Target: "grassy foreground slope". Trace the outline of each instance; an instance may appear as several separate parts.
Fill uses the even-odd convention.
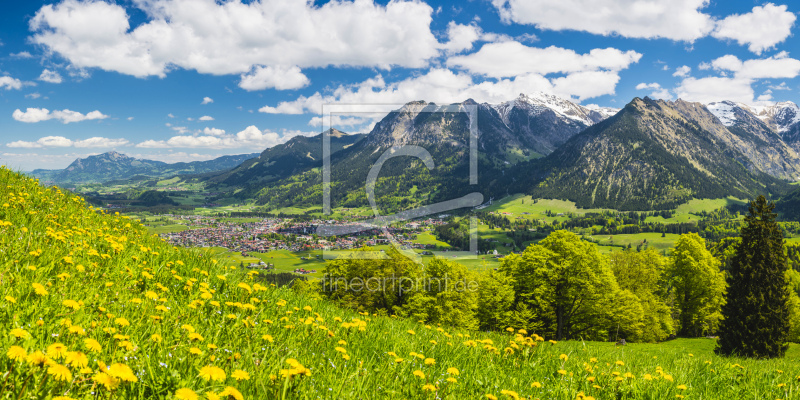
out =
[[[713,340],[679,340],[663,344],[616,347],[610,343],[548,342],[530,332],[490,333],[462,332],[384,316],[361,315],[284,289],[261,286],[243,271],[219,265],[201,253],[173,247],[146,233],[146,228],[125,218],[94,212],[79,198],[52,188],[44,189],[35,182],[0,167],[0,399],[93,398],[141,399],[162,398],[194,399],[347,398],[500,398],[574,399],[579,398],[685,398],[768,399],[797,397],[800,353],[795,345],[784,360],[757,361],[719,358],[712,354]]]

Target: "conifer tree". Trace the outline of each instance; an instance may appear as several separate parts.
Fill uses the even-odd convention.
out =
[[[741,232],[741,239],[731,263],[728,291],[726,297],[727,302],[723,307],[724,320],[719,331],[720,339],[716,350],[717,354],[762,358],[782,357],[788,347],[787,338],[789,331],[789,301],[790,295],[786,279],[787,263],[783,245],[783,237],[781,229],[775,221],[774,203],[768,203],[762,195],[749,204],[749,214],[745,219],[746,223]]]

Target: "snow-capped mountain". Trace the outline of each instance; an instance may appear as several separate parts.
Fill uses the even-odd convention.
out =
[[[729,127],[744,124],[752,125],[751,119],[755,118],[763,123],[774,132],[787,144],[800,151],[800,107],[792,101],[779,102],[772,104],[750,105],[729,101],[707,103],[706,106],[724,125]]]
[[[750,106],[750,111],[770,126],[775,131],[782,134],[791,130],[793,126],[800,124],[800,107],[793,102],[790,101],[778,102],[772,105],[764,106]]]
[[[576,104],[568,100],[549,94],[539,92],[528,95],[521,93],[517,99],[495,105],[486,105],[496,111],[502,123],[512,131],[517,133],[519,139],[529,148],[542,155],[550,154],[553,150],[584,129],[613,115],[620,110],[594,106],[590,108]]]
[[[576,104],[570,101],[557,96],[541,92],[536,92],[531,94],[521,94],[516,99],[493,106],[496,109],[503,119],[506,119],[511,109],[516,108],[524,108],[534,115],[550,110],[562,118],[569,119],[581,123],[587,127],[601,121],[617,113],[620,110],[606,107],[601,107],[594,105],[590,108]]]

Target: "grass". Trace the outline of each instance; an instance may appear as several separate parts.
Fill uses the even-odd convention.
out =
[[[574,341],[549,342],[529,332],[472,332],[429,325],[411,320],[348,311],[312,294],[259,285],[250,274],[215,260],[225,252],[215,249],[205,252],[176,248],[147,233],[146,228],[122,216],[102,214],[88,208],[81,199],[53,188],[46,189],[5,169],[0,169],[0,351],[0,399],[74,399],[117,398],[134,399],[214,397],[228,398],[337,399],[344,398],[451,399],[486,398],[487,394],[505,399],[522,397],[571,400],[581,396],[621,399],[705,398],[710,399],[795,399],[800,389],[800,348],[792,344],[785,359],[750,360],[716,357],[712,339],[681,339],[659,344],[631,344],[619,348],[610,343]]]
[[[627,247],[630,244],[632,248],[636,248],[636,246],[644,240],[647,240],[648,247],[661,251],[669,251],[680,236],[677,234],[666,234],[664,238],[661,233],[640,233],[636,234],[600,235],[593,236],[596,241],[600,249],[604,251],[612,251],[621,249],[620,245]]]

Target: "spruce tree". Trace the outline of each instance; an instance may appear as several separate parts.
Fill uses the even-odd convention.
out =
[[[727,302],[723,307],[723,320],[719,332],[719,341],[716,350],[717,354],[761,358],[783,357],[788,346],[787,341],[789,330],[789,290],[786,279],[787,263],[784,251],[782,231],[775,221],[774,203],[768,203],[762,195],[749,204],[749,214],[745,219],[746,224],[741,231],[741,238],[731,263],[728,291],[726,297]]]

